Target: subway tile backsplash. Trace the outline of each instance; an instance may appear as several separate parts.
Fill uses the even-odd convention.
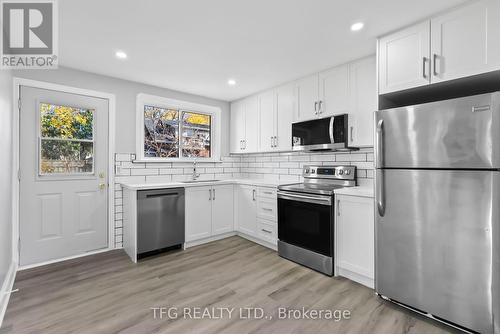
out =
[[[284,182],[300,182],[304,180],[301,175],[303,166],[308,165],[352,165],[357,166],[357,179],[358,185],[372,185],[374,174],[374,156],[372,148],[365,148],[358,151],[346,152],[303,152],[269,153],[234,155],[223,157],[221,162],[197,162],[197,171],[200,175],[200,179],[225,179],[240,178],[263,179]],[[190,178],[192,173],[192,163],[179,163],[171,162],[160,163],[156,162],[146,163],[142,162],[136,163],[132,161],[135,155],[131,153],[116,153],[115,159],[115,247],[122,247],[123,229],[123,217],[122,190],[120,183],[124,182],[139,183],[160,183],[186,180]]]

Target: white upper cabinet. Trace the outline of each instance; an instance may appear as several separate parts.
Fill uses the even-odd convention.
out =
[[[274,140],[276,123],[275,116],[275,96],[273,90],[270,90],[259,94],[259,108],[260,136],[259,143],[260,151],[271,151],[274,147]]]
[[[500,0],[482,0],[465,5],[421,23],[381,38],[378,43],[379,61],[378,67],[379,73],[379,95],[440,82],[462,78],[492,71],[500,70]]]
[[[244,102],[245,101],[242,100],[231,103],[230,128],[230,149],[231,153],[239,153],[243,152],[244,143],[245,137],[245,109]]]
[[[347,64],[319,73],[319,96],[318,115],[321,117],[326,117],[349,112],[349,73],[349,67]]]
[[[252,96],[245,99],[245,135],[244,152],[247,153],[258,152],[259,132],[259,100],[258,96]]]
[[[437,17],[431,20],[431,56],[433,60],[432,82],[446,81],[500,69],[500,0],[490,0],[473,3],[467,6],[459,8],[451,12]]]
[[[296,97],[297,103],[297,121],[301,121],[313,119],[318,116],[319,108],[319,79],[317,74],[297,80],[295,84]]]
[[[274,147],[276,150],[285,151],[292,149],[292,134],[291,127],[294,116],[294,87],[293,82],[279,87],[275,89],[276,108],[275,109],[275,127],[276,129]]]
[[[373,127],[374,113],[377,109],[376,76],[376,58],[373,56],[351,63],[349,66],[350,103],[349,112],[349,146],[356,147],[373,146]]]
[[[430,83],[430,23],[426,21],[420,24],[405,29],[380,39],[379,44],[379,93],[382,94],[411,88],[426,85]]]

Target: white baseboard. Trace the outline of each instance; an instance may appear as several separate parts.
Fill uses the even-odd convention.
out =
[[[357,273],[344,268],[337,267],[336,275],[338,275],[344,277],[361,284],[369,288],[374,289],[374,279]]]
[[[202,239],[186,242],[185,241],[184,248],[185,249],[196,246],[215,241],[227,238],[236,235],[236,233],[234,232],[230,232],[223,234]]]
[[[239,236],[243,238],[271,249],[275,251],[277,251],[277,245],[272,244],[268,242],[248,235],[244,233],[238,231],[237,234]]]
[[[3,321],[7,308],[10,297],[11,292],[13,288],[14,283],[17,269],[17,263],[12,262],[10,266],[0,291],[0,328],[1,328]]]

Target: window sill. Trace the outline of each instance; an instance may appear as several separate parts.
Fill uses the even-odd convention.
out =
[[[193,163],[196,161],[197,163],[201,163],[205,162],[210,163],[222,162],[222,161],[221,157],[217,158],[213,157],[215,158],[195,158],[197,159],[191,158],[157,158],[141,159],[137,159],[131,161],[134,163]]]

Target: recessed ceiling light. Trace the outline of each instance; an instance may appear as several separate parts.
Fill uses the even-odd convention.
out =
[[[125,59],[127,58],[127,54],[125,52],[121,51],[116,51],[115,56],[119,59]]]
[[[229,79],[227,82],[228,85],[232,86],[236,85],[236,81],[233,79]]]
[[[364,25],[364,23],[362,22],[357,22],[351,25],[351,31],[358,31],[362,29],[363,29]]]

